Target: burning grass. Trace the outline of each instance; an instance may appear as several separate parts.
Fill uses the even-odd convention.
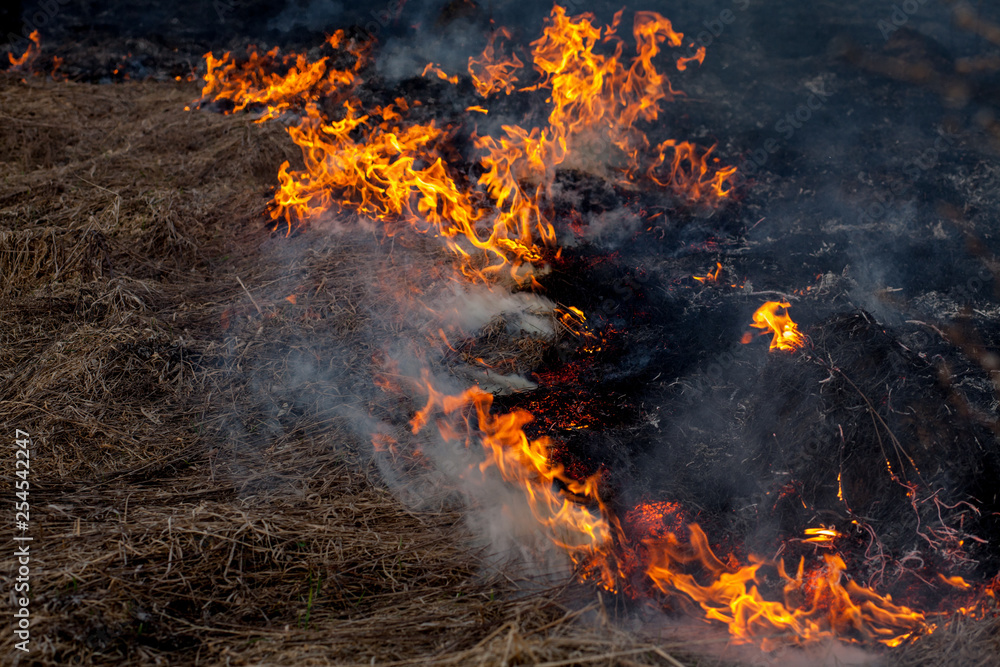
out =
[[[8,418],[40,442],[36,502],[47,501],[40,526],[66,544],[43,567],[60,575],[39,592],[36,633],[49,638],[47,659],[151,660],[185,649],[208,661],[323,661],[624,663],[639,659],[678,664],[666,649],[582,620],[608,620],[597,588],[570,586],[565,568],[521,580],[478,543],[458,510],[489,502],[441,485],[419,445],[480,440],[488,452],[479,464],[524,493],[520,512],[575,561],[582,579],[674,609],[699,607],[742,639],[770,649],[834,636],[897,646],[933,629],[923,615],[842,576],[846,566],[839,554],[826,554],[807,569],[716,550],[700,527],[678,510],[675,530],[646,535],[607,506],[600,472],[564,468],[551,438],[527,436],[528,413],[491,411],[493,396],[480,387],[450,394],[426,371],[408,399],[399,388],[416,378],[381,343],[420,338],[443,294],[463,317],[477,296],[466,285],[440,290],[458,277],[430,239],[390,226],[391,245],[351,233],[336,237],[317,232],[353,210],[390,224],[405,221],[449,239],[465,276],[491,282],[465,248],[514,267],[513,282],[526,286],[516,270],[552,254],[556,234],[544,201],[581,121],[608,127],[621,152],[634,160],[639,147],[631,122],[657,119],[659,101],[675,94],[649,64],[662,42],[681,43],[666,19],[649,13],[636,14],[637,55],[626,70],[617,41],[612,55],[593,52],[600,30],[557,9],[532,54],[543,81],[554,101],[547,134],[505,127],[506,139],[478,138],[474,144],[487,153],[478,191],[448,172],[446,134],[432,123],[399,124],[408,101],[370,108],[382,122],[359,134],[368,105],[347,101],[345,118],[332,120],[310,103],[291,135],[306,151],[298,160],[271,128],[198,113],[195,130],[176,121],[184,88],[146,85],[107,90],[30,84],[2,140],[15,149],[3,176],[18,185],[5,204],[5,304],[42,315],[12,328],[6,365]],[[549,303],[535,293],[503,293],[525,310],[516,323],[495,315],[457,347],[438,329],[453,375],[470,375],[469,367],[535,369],[562,335],[593,339],[579,349],[598,349],[607,342],[584,328],[584,314],[572,305],[538,316],[528,306]],[[674,150],[673,170],[657,173],[676,141],[667,139],[646,175],[659,186],[725,198],[729,167],[704,182],[710,151]],[[879,411],[828,354],[832,379],[838,371],[865,401],[880,444],[882,420],[900,467],[883,451],[890,478],[939,513],[963,506],[907,486],[900,444]],[[751,325],[775,334],[771,347],[790,352],[810,342],[779,309],[785,301],[764,304]],[[268,118],[299,104],[322,77],[318,71],[289,97],[258,90]],[[267,209],[291,231],[309,219],[310,234],[270,239],[258,224]],[[54,98],[75,109],[90,94],[105,97],[107,113],[65,118]],[[398,425],[410,421],[418,448],[397,447],[397,431],[373,429],[366,420]],[[825,525],[800,532],[824,546],[845,534]],[[609,86],[580,97],[576,86],[601,79],[574,71],[608,73]],[[20,131],[65,144],[59,152],[38,152]],[[272,205],[265,187],[280,160],[280,189]],[[488,201],[495,221],[487,239],[478,232]],[[399,475],[420,493],[387,492]],[[424,367],[441,345],[411,352]],[[572,68],[548,67],[559,53],[572,54]],[[375,430],[376,457],[358,439]],[[783,604],[759,594],[784,589]],[[694,182],[677,169],[690,158]],[[858,499],[857,483],[837,498]],[[286,76],[306,71],[301,57]]]
[[[370,239],[300,240],[303,260],[293,267],[260,250],[273,245],[260,222],[276,163],[291,157],[279,129],[210,114],[185,114],[181,108],[197,94],[193,85],[133,84],[113,87],[0,80],[3,197],[0,206],[3,330],[3,423],[30,431],[38,447],[33,458],[31,494],[38,569],[33,582],[33,659],[41,664],[254,663],[538,664],[677,664],[686,650],[669,643],[646,643],[610,625],[605,605],[590,588],[517,580],[476,548],[454,509],[413,512],[388,492],[363,444],[333,406],[360,381],[351,369],[370,364],[369,290],[360,271],[377,256]],[[338,383],[288,383],[288,366],[303,358],[336,360]],[[1,567],[3,586],[11,586],[9,558]],[[13,479],[12,458],[0,462],[6,480]],[[13,656],[13,638],[6,636],[0,649]]]

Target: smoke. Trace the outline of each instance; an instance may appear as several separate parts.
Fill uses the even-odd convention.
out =
[[[426,426],[414,433],[409,420],[427,403],[429,392],[456,397],[474,386],[497,395],[533,390],[536,383],[512,371],[486,367],[455,351],[487,331],[502,344],[525,345],[549,344],[556,338],[555,303],[543,296],[497,284],[476,284],[457,281],[453,255],[435,241],[413,247],[388,240],[383,243],[362,226],[353,227],[330,215],[323,223],[294,238],[274,238],[261,248],[262,264],[283,268],[260,286],[246,280],[250,299],[265,312],[279,313],[289,294],[299,292],[298,312],[307,307],[316,293],[326,296],[316,303],[333,304],[307,327],[298,328],[293,321],[281,322],[281,340],[270,343],[281,356],[281,364],[256,364],[246,355],[248,385],[240,401],[257,416],[226,424],[232,440],[278,443],[289,437],[290,420],[297,415],[325,416],[345,430],[360,449],[369,453],[386,485],[403,504],[416,510],[460,510],[474,548],[482,549],[491,567],[518,562],[520,574],[540,581],[556,574],[565,578],[569,561],[535,519],[523,489],[510,486],[493,467],[481,466],[486,459],[474,413],[468,408],[450,414],[434,409]],[[255,448],[244,448],[243,464],[230,466],[231,474],[251,479],[265,462]],[[238,340],[233,347],[234,360],[242,357]],[[359,349],[370,351],[359,358]]]
[[[464,285],[454,282],[446,287],[430,301],[427,307],[432,314],[431,322],[457,330],[460,336],[470,336],[499,316],[504,316],[507,323],[507,333],[514,336],[523,335],[551,341],[555,334],[552,315],[555,304],[543,296],[529,292],[512,293],[501,285],[469,284]]]
[[[305,28],[316,32],[324,26],[334,26],[342,22],[344,11],[344,5],[336,0],[308,0],[306,5],[302,6],[297,2],[291,2],[276,16],[269,23],[269,29],[287,32],[297,28]]]
[[[762,653],[754,649],[747,650],[742,658],[756,667],[881,667],[889,664],[887,657],[874,654],[858,646],[828,639],[803,648],[790,648],[780,649],[770,653]]]
[[[419,23],[430,23],[420,40],[415,40],[411,37],[389,37],[380,48],[380,55],[376,65],[378,73],[389,81],[396,82],[418,76],[429,62],[434,62],[448,75],[465,74],[469,57],[479,53],[485,44],[488,27],[477,17],[461,17],[443,24],[438,22],[432,13],[418,19]]]

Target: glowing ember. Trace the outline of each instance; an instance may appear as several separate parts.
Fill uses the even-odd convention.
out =
[[[805,343],[805,337],[798,329],[797,325],[787,314],[787,310],[791,305],[786,302],[767,302],[754,313],[752,327],[764,330],[760,335],[772,333],[773,337],[770,346],[771,350],[793,351],[802,347]],[[745,344],[750,343],[754,335],[748,331],[740,341]],[[778,314],[778,309],[786,309],[786,314]]]

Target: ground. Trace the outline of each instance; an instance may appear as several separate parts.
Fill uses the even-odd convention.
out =
[[[372,315],[387,285],[397,285],[409,256],[436,257],[436,250],[419,237],[398,236],[388,248],[377,232],[275,236],[264,222],[278,164],[299,159],[281,126],[183,108],[199,96],[196,82],[165,80],[101,85],[8,75],[0,81],[0,306],[6,316],[0,360],[2,423],[31,433],[32,643],[23,664],[183,663],[276,664],[707,664],[762,659],[739,652],[725,635],[664,628],[638,608],[573,580],[567,571],[526,576],[495,561],[453,503],[397,495],[344,406],[371,395],[370,360],[398,324]],[[885,40],[877,26],[893,10],[880,5],[852,15],[846,38],[833,39],[828,27],[840,25],[839,3],[823,3],[773,16],[755,7],[745,16],[734,1],[736,19],[714,38],[715,55],[664,122],[717,148],[751,177],[738,204],[693,230],[682,250],[650,244],[632,257],[665,284],[723,261],[728,274],[749,278],[748,294],[817,288],[795,304],[809,323],[860,307],[903,335],[952,318],[996,344],[996,159],[992,140],[995,72],[957,74],[957,58],[980,52],[964,42],[953,48],[937,14],[918,15]],[[998,646],[996,622],[959,622],[887,657],[895,665],[933,664],[965,654],[962,664],[993,664]],[[753,297],[735,292],[722,327],[685,362],[696,376],[725,339],[736,340]],[[709,22],[729,5],[718,2],[709,9],[680,8],[678,25]],[[705,230],[727,234],[731,247],[705,249]],[[5,554],[0,581],[11,587],[14,561]],[[14,637],[4,634],[0,651],[17,656]],[[14,480],[14,457],[0,461],[5,479]],[[376,405],[387,414],[410,406]]]

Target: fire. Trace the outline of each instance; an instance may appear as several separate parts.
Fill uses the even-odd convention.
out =
[[[31,65],[38,55],[41,47],[40,42],[40,36],[38,30],[33,30],[28,37],[31,41],[23,54],[15,59],[13,53],[8,53],[8,57],[11,71],[26,71],[30,69]]]
[[[782,583],[782,601],[766,600],[759,590],[765,579],[760,573],[767,563],[762,561],[735,569],[723,564],[711,550],[706,535],[696,523],[688,526],[691,537],[689,544],[683,544],[674,536],[649,544],[651,559],[646,573],[655,586],[664,593],[684,595],[701,607],[706,619],[727,625],[731,635],[739,641],[759,643],[763,650],[772,650],[786,643],[806,643],[827,637],[860,638],[894,646],[931,629],[922,613],[894,604],[890,597],[880,595],[851,581],[842,582],[846,564],[838,554],[823,554],[823,564],[806,571],[804,559],[800,560],[794,575],[788,573],[783,561],[777,562],[777,572]],[[693,564],[700,572],[698,577],[688,573]]]
[[[458,77],[455,75],[450,76],[442,70],[439,66],[434,63],[428,63],[421,74],[422,77],[426,77],[430,73],[436,75],[438,78],[454,85],[458,85]]]
[[[805,343],[805,336],[798,330],[798,326],[786,313],[791,304],[787,302],[766,302],[754,313],[752,327],[764,330],[760,335],[764,335],[769,332],[774,335],[770,344],[770,350],[793,351],[802,347]],[[741,342],[747,344],[752,340],[753,334],[749,332],[743,336]],[[787,309],[785,314],[778,314],[778,309]]]
[[[804,532],[807,537],[802,541],[820,544],[830,544],[837,538],[843,536],[832,527],[823,527],[821,528],[806,528]]]
[[[722,269],[722,265],[719,261],[716,264],[716,271],[707,273],[705,276],[692,276],[693,279],[699,282],[705,283],[706,282],[711,282],[713,283],[717,281]]]
[[[516,54],[506,57],[503,53],[502,47],[498,48],[496,44],[498,38],[511,39],[511,32],[506,28],[501,28],[491,33],[488,44],[479,58],[469,57],[468,71],[476,89],[482,97],[487,98],[492,94],[501,91],[508,96],[514,89],[518,79],[514,72],[523,67],[523,63]]]
[[[432,414],[439,411],[446,416],[458,414],[471,405],[476,415],[475,428],[479,434],[485,457],[479,468],[480,473],[495,468],[504,480],[523,488],[533,516],[546,531],[552,542],[578,559],[601,550],[609,542],[610,528],[602,513],[596,516],[576,499],[591,501],[601,508],[597,490],[600,475],[596,474],[582,481],[577,480],[567,474],[564,467],[548,458],[552,441],[546,437],[530,440],[522,428],[534,419],[526,410],[500,415],[491,414],[493,395],[473,387],[456,396],[443,394],[435,389],[426,370],[421,384],[428,395],[426,405],[410,420],[412,432],[418,433],[429,423]],[[468,443],[467,436],[454,430],[444,422],[438,424],[442,437],[449,439],[459,438]],[[556,483],[566,491],[557,490]]]
[[[629,512],[624,528],[599,495],[599,473],[578,481],[550,458],[553,443],[547,436],[531,440],[523,429],[534,418],[524,410],[498,415],[491,413],[493,396],[475,387],[453,396],[436,390],[425,371],[421,385],[429,398],[411,421],[412,432],[419,433],[431,423],[433,415],[458,416],[471,409],[476,419],[466,419],[465,433],[443,419],[436,422],[441,437],[468,445],[477,438],[485,454],[478,471],[496,470],[504,480],[523,489],[532,514],[551,542],[566,551],[586,579],[595,579],[608,590],[641,594],[647,589],[699,607],[706,621],[724,624],[736,641],[758,643],[764,650],[836,637],[852,641],[872,641],[893,647],[935,628],[924,615],[845,577],[846,564],[840,555],[827,553],[807,567],[804,557],[791,574],[783,561],[772,562],[751,558],[751,564],[742,566],[731,556],[721,560],[712,550],[707,536],[697,523],[687,523],[683,513],[675,503],[646,503]],[[807,541],[827,544],[841,535],[833,528],[806,529]],[[762,592],[773,589],[773,572],[781,585],[775,595]],[[947,582],[958,588],[965,582],[956,578]]]
[[[469,58],[468,72],[480,96],[543,93],[547,105],[544,119],[527,127],[503,124],[500,136],[471,136],[480,168],[474,183],[467,164],[452,164],[448,141],[463,128],[411,120],[409,111],[419,103],[400,98],[388,105],[367,107],[351,93],[365,64],[366,47],[355,47],[355,66],[344,70],[333,68],[326,57],[311,63],[305,56],[251,51],[247,63],[209,56],[204,98],[231,101],[235,111],[263,105],[264,120],[294,109],[301,117],[287,132],[302,150],[304,170],[282,164],[270,216],[289,233],[335,208],[383,222],[390,234],[400,225],[440,238],[458,259],[462,275],[472,280],[495,280],[503,269],[521,286],[532,283],[536,266],[552,255],[557,239],[549,204],[557,170],[580,148],[600,141],[619,152],[622,181],[651,183],[683,198],[712,205],[728,197],[734,168],[721,165],[708,149],[671,138],[652,147],[641,125],[658,121],[662,104],[682,95],[656,67],[665,46],[682,47],[685,38],[659,13],[637,12],[632,27],[636,53],[628,58],[618,33],[622,12],[601,29],[591,14],[571,16],[555,5],[539,38],[530,44],[531,64],[539,79],[518,89],[521,58],[505,54],[498,40],[511,38],[507,30],[496,31],[479,58]],[[671,501],[645,502],[620,515],[602,495],[602,471],[574,476],[555,457],[556,442],[545,436],[531,438],[525,430],[535,417],[527,411],[493,412],[493,395],[475,386],[453,395],[440,390],[426,369],[415,387],[427,399],[409,422],[414,435],[431,431],[444,440],[482,453],[467,475],[495,475],[521,491],[538,529],[577,566],[580,577],[622,594],[659,597],[666,605],[694,610],[707,622],[724,625],[737,642],[754,642],[766,650],[833,637],[897,645],[935,628],[924,615],[851,580],[833,545],[841,535],[834,527],[808,528],[800,542],[826,547],[818,557],[801,558],[791,573],[784,562],[715,552],[704,530]],[[806,341],[787,314],[788,302],[767,302],[753,315],[753,327],[773,334],[770,349],[796,350]],[[554,315],[561,328],[580,339],[595,338],[581,309],[560,306]],[[401,456],[407,444],[394,437],[378,433],[372,442],[379,451]],[[704,59],[704,50],[674,61],[678,71]],[[431,63],[424,71],[454,85],[459,80]],[[402,391],[401,385],[387,376],[376,381],[387,391]],[[341,112],[332,118],[321,112],[320,97]],[[715,270],[697,281],[717,282],[722,268],[718,262]],[[328,40],[332,49],[347,44],[341,32]],[[964,590],[958,578],[944,579],[948,587]],[[438,331],[446,347],[453,349],[443,328]],[[470,106],[467,110],[487,113],[486,107]]]
[[[337,30],[326,42],[333,50],[345,50],[355,58],[355,64],[348,70],[335,69],[329,63],[328,56],[311,63],[304,54],[281,55],[277,46],[263,54],[251,46],[245,62],[239,62],[228,51],[219,60],[210,53],[205,54],[207,69],[202,95],[202,101],[228,101],[234,105],[231,114],[253,106],[262,106],[266,108],[258,123],[273,118],[291,109],[301,108],[307,104],[334,93],[349,90],[355,83],[357,74],[367,63],[369,44],[357,44],[345,38],[342,30]]]
[[[503,135],[473,137],[482,170],[477,183],[467,182],[464,167],[450,164],[440,144],[456,129],[406,120],[406,102],[368,110],[348,95],[364,58],[351,71],[330,70],[325,59],[309,64],[303,56],[251,53],[248,62],[238,66],[227,53],[220,61],[209,56],[204,98],[231,100],[237,111],[257,103],[268,108],[262,120],[300,106],[304,117],[288,132],[303,151],[306,170],[294,171],[283,164],[271,215],[288,233],[337,205],[391,225],[402,223],[442,238],[459,259],[466,277],[489,281],[504,267],[517,284],[532,283],[535,266],[544,260],[557,239],[546,205],[558,170],[579,142],[604,135],[624,153],[626,181],[637,179],[649,142],[636,123],[657,121],[661,103],[680,95],[653,64],[664,43],[680,47],[683,39],[666,18],[651,12],[637,12],[633,29],[637,54],[626,62],[623,44],[616,34],[620,14],[607,29],[596,28],[592,14],[569,17],[563,8],[555,5],[541,37],[531,44],[532,63],[540,78],[534,85],[516,90],[521,59],[504,55],[496,41],[511,36],[504,28],[494,33],[480,58],[469,58],[469,73],[480,94],[546,91],[549,105],[547,123],[528,130],[516,125],[502,125]],[[713,150],[700,151],[690,143],[671,141],[669,150],[662,144],[647,167],[653,185],[670,189],[688,199],[713,203],[728,196],[727,181],[736,169],[716,166],[707,158]],[[327,120],[312,101],[335,91],[347,96],[341,120]],[[431,63],[422,71],[454,84],[459,80]],[[598,52],[597,46],[613,44],[611,54]],[[286,77],[266,73],[287,66]],[[330,42],[334,47],[344,40],[338,33]],[[472,106],[470,110],[486,113],[488,109]]]

